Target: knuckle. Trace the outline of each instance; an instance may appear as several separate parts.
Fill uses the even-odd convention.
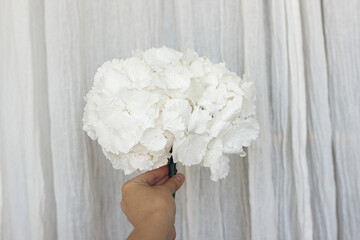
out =
[[[125,182],[122,186],[121,191],[123,196],[124,195],[128,192],[128,191],[130,187],[129,184],[129,182]]]
[[[125,204],[123,200],[120,202],[120,206],[123,212],[125,212]]]
[[[171,182],[172,187],[172,191],[173,189],[175,191],[179,188],[180,184],[177,180],[178,179],[173,178]]]

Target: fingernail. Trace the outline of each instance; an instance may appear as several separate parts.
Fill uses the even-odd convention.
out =
[[[181,183],[183,180],[183,179],[182,175],[176,175],[176,177]]]

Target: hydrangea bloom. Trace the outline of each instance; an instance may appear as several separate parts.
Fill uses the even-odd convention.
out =
[[[228,154],[238,154],[243,157],[245,153],[243,147],[249,146],[251,141],[257,138],[259,130],[258,124],[255,118],[255,91],[253,82],[246,76],[242,78],[227,69],[224,63],[214,64],[206,57],[201,57],[193,50],[179,52],[169,48],[163,47],[150,49],[144,52],[138,51],[133,52],[133,56],[125,60],[116,59],[106,62],[98,69],[94,79],[94,85],[85,98],[86,103],[83,121],[83,128],[91,138],[98,141],[102,148],[105,155],[111,162],[114,168],[124,170],[126,175],[138,170],[150,170],[166,165],[172,148],[174,162],[179,162],[187,166],[198,164],[210,168],[212,181],[217,181],[225,177],[229,171],[229,161]]]

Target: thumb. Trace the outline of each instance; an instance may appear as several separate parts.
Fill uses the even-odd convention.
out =
[[[184,183],[185,177],[184,175],[180,173],[181,174],[177,174],[171,178],[162,185],[163,188],[165,188],[172,194],[178,190],[182,185]]]

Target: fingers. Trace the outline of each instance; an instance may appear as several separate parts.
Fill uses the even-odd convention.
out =
[[[165,177],[168,176],[168,166],[166,165],[162,167],[157,169],[146,172],[134,178],[130,181],[146,183],[148,185],[154,185]]]
[[[155,184],[153,185],[156,186],[161,185],[165,183],[169,178],[169,177],[167,174],[165,177],[160,180]]]
[[[181,173],[174,176],[164,183],[162,186],[164,188],[170,192],[172,194],[178,190],[182,185],[185,179],[185,176]]]

